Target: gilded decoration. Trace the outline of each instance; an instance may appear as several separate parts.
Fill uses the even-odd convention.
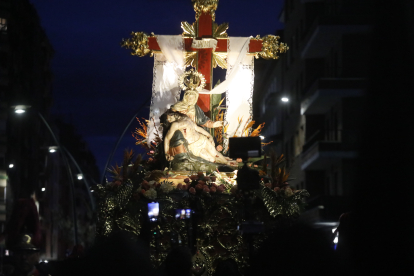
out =
[[[227,53],[215,52],[213,52],[213,68],[216,68],[218,66],[223,69],[227,69]]]
[[[281,38],[279,36],[269,35],[266,36],[262,38],[258,35],[255,39],[262,39],[263,40],[262,47],[262,51],[256,54],[257,59],[259,54],[263,59],[277,59],[279,58],[279,54],[284,53],[286,53],[289,48],[286,43],[280,42],[277,40]]]
[[[191,26],[188,22],[184,21],[182,22],[181,23],[181,27],[183,30],[183,37],[187,37],[194,38],[196,37],[196,32],[194,26],[194,22]]]
[[[210,13],[214,22],[215,18],[215,10],[217,9],[219,0],[192,0],[194,10],[196,13],[196,19],[197,21],[201,14],[202,13]]]
[[[193,90],[200,91],[204,88],[206,81],[203,75],[200,73],[191,69],[180,76],[179,80],[180,86],[184,91],[189,90]]]
[[[233,259],[242,273],[247,266],[249,259],[249,244],[253,245],[254,252],[259,249],[267,237],[277,226],[295,222],[304,208],[304,199],[309,196],[307,191],[290,188],[288,182],[289,174],[284,168],[284,158],[273,153],[270,157],[270,167],[264,160],[261,166],[251,165],[260,170],[261,177],[260,188],[251,193],[248,208],[242,192],[238,190],[236,172],[228,173],[213,171],[209,173],[189,171],[184,172],[150,169],[151,162],[142,160],[139,155],[135,159],[133,151],[125,151],[122,167],[117,165],[109,170],[111,177],[106,185],[97,185],[95,189],[99,206],[96,233],[98,239],[104,239],[114,233],[121,231],[128,232],[131,238],[149,239],[151,261],[155,268],[161,266],[171,248],[177,244],[190,247],[197,253],[193,255],[193,275],[212,276],[217,265],[222,260]],[[263,231],[254,233],[250,242],[241,232],[239,226],[246,221],[244,215],[247,208],[254,221],[262,222],[264,227]],[[148,202],[159,202],[158,220],[150,221],[148,215]],[[201,86],[202,81],[190,73],[184,82],[191,90]],[[176,210],[192,209],[191,218],[178,218]],[[173,184],[172,179],[180,179],[178,184]],[[272,171],[266,173],[268,168]]]
[[[228,34],[226,32],[229,27],[229,23],[223,23],[219,25],[217,23],[213,22],[213,37],[216,38],[227,38],[228,36]]]
[[[144,32],[132,32],[131,34],[132,38],[124,39],[122,39],[121,46],[127,49],[131,49],[131,55],[135,55],[141,57],[145,56],[149,54],[152,58],[153,54],[153,53],[151,49],[149,49],[148,40],[149,42],[149,37],[154,36],[153,32],[150,36]]]
[[[217,39],[218,38],[228,38],[227,30],[229,27],[229,23],[223,23],[219,25],[213,21],[213,38]],[[213,68],[216,68],[218,66],[223,69],[227,69],[227,53],[223,52],[217,52],[213,51]],[[196,31],[194,25],[196,24],[194,23],[190,25],[187,21],[181,22],[181,27],[183,31],[182,36],[189,38],[196,38]],[[197,52],[185,52],[185,65],[188,66],[196,67]]]

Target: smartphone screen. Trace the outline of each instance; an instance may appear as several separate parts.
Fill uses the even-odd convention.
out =
[[[157,202],[151,202],[153,203],[148,203],[148,216],[151,221],[156,221],[159,213],[159,203]]]
[[[191,217],[191,209],[176,209],[175,212],[175,218],[178,219],[190,219]]]

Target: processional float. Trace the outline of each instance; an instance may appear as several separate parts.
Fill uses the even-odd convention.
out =
[[[175,167],[187,171],[185,176],[177,177],[177,170],[165,170],[151,166],[150,160],[143,161],[139,155],[134,161],[133,151],[125,151],[123,166],[111,167],[112,179],[107,185],[98,185],[96,190],[99,198],[99,209],[97,225],[97,239],[105,238],[117,231],[125,231],[137,238],[150,231],[151,259],[155,267],[162,264],[171,248],[179,244],[190,247],[193,253],[193,275],[211,275],[220,261],[233,258],[241,271],[247,267],[252,248],[258,249],[269,231],[282,222],[291,221],[299,216],[304,204],[303,199],[309,195],[306,190],[293,190],[287,183],[289,175],[285,168],[283,156],[272,155],[270,165],[265,159],[259,167],[260,186],[248,194],[249,218],[261,224],[260,231],[239,231],[238,227],[246,222],[246,196],[238,190],[235,172],[224,174],[217,171],[217,160],[229,166],[234,165],[224,156],[216,155],[216,160],[199,161],[210,157],[196,154],[197,149],[191,149],[192,132],[196,137],[197,143],[214,143],[207,128],[219,128],[223,130],[222,137],[245,136],[251,126],[254,71],[254,58],[277,59],[280,53],[288,51],[287,45],[278,41],[279,37],[273,35],[250,37],[231,37],[227,36],[228,23],[216,24],[215,16],[218,0],[192,0],[197,20],[192,24],[182,22],[183,35],[149,35],[142,32],[132,32],[132,38],[122,40],[122,46],[132,50],[131,54],[141,57],[148,55],[154,56],[154,74],[151,106],[148,124],[141,124],[142,129],[136,133],[144,137],[139,142],[150,150],[155,139],[158,149],[163,146],[161,139],[168,139],[167,150],[160,155],[176,160],[186,156],[186,160]],[[218,66],[227,70],[225,81],[213,88],[211,71]],[[217,115],[214,111],[221,102],[223,92],[226,98],[225,129],[221,123],[215,122]],[[244,127],[240,128],[240,118],[245,118]],[[186,92],[180,102],[181,87]],[[188,163],[199,164],[189,170]],[[189,65],[195,69],[185,71]],[[171,128],[178,132],[170,133]],[[222,148],[227,146],[224,141]]]

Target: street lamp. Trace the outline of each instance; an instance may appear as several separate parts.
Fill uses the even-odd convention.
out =
[[[17,106],[12,106],[12,109],[13,107],[15,113],[20,114],[25,113],[27,109],[31,107],[32,106],[26,105],[15,105]]]
[[[83,175],[81,174],[77,174],[77,178],[78,180],[82,180],[83,179]]]
[[[150,96],[138,109],[137,113],[132,117],[130,121],[125,128],[119,137],[107,160],[104,168],[102,172],[102,175],[100,180],[101,182],[99,183],[103,184],[105,179],[105,175],[110,162],[111,162],[113,156],[118,147],[121,140],[129,127],[136,118],[141,110],[151,98]]]
[[[9,164],[9,168],[13,168],[14,166],[14,164]]]
[[[283,102],[289,102],[289,98],[287,97],[282,97],[281,100]]]
[[[61,149],[60,153],[68,175],[71,191],[72,208],[72,212],[74,228],[74,236],[75,244],[78,244],[78,231],[77,216],[76,203],[75,192],[75,188],[72,171],[69,165],[68,158]],[[49,152],[54,153],[59,148],[61,148],[60,144],[50,126],[40,112],[37,112],[37,114],[48,130],[52,137],[56,145],[48,148]],[[20,114],[24,113],[31,106],[25,105],[18,105],[10,107],[14,109],[14,113]],[[42,191],[46,190],[43,186]],[[89,192],[89,187],[88,190]]]

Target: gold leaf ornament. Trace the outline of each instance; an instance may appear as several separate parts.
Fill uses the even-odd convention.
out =
[[[195,68],[196,66],[196,62],[197,52],[185,52],[185,57],[184,55],[185,61],[185,66],[189,66],[190,65]]]
[[[229,27],[229,23],[223,23],[220,25],[213,23],[213,31],[214,29],[213,36],[215,38],[227,38],[228,36],[228,34],[226,32]]]
[[[227,53],[223,53],[213,52],[213,68],[216,68],[218,66],[223,69],[227,69],[227,60],[226,62],[227,57]]]
[[[153,54],[153,53],[151,49],[149,49],[148,41],[150,36],[147,34],[143,32],[132,32],[131,35],[133,37],[126,39],[122,39],[121,46],[127,49],[131,49],[131,55],[135,55],[141,57],[142,57],[149,54],[152,58]],[[153,36],[153,34],[150,35]]]
[[[197,21],[198,19],[202,12],[203,13],[210,13],[212,17],[213,21],[215,21],[215,11],[217,8],[219,0],[192,0],[194,11],[196,12],[196,16],[195,17]]]
[[[279,58],[279,54],[283,53],[287,53],[285,52],[289,49],[288,45],[277,40],[281,38],[279,36],[269,35],[268,35],[262,38],[263,41],[262,46],[262,51],[258,53],[262,58],[267,59],[277,59]],[[256,37],[256,39],[260,39],[261,38]]]
[[[185,21],[181,22],[181,27],[183,30],[183,37],[195,37],[196,35],[195,29],[194,28],[194,24],[192,25]]]

